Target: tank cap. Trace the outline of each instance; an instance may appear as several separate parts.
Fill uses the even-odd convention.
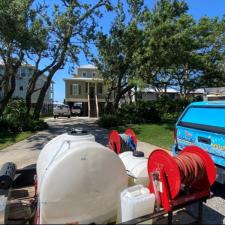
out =
[[[86,130],[82,129],[73,128],[67,133],[70,135],[79,136],[91,134]]]
[[[134,157],[144,157],[144,152],[138,151],[134,151],[133,154]]]

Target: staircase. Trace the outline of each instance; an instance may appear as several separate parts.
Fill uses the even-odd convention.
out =
[[[97,117],[97,113],[96,104],[95,98],[91,98],[90,101],[90,117]]]

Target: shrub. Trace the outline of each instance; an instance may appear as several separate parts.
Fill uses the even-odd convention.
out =
[[[100,126],[107,128],[114,127],[121,125],[148,122],[159,122],[161,119],[160,114],[155,108],[155,106],[153,102],[139,102],[136,104],[133,103],[129,104],[125,104],[114,114],[106,114],[101,117],[98,122]]]
[[[155,106],[154,102],[147,101],[149,102],[140,101],[140,102],[122,105],[123,106],[119,109],[117,114],[118,114],[120,118],[123,118],[126,122],[127,123],[133,123],[152,122],[159,122],[161,119],[159,111],[155,108]]]
[[[161,120],[161,114],[157,107],[156,109],[155,102],[153,101],[149,101],[145,102],[143,101],[138,103],[137,104],[138,112],[140,117],[145,121],[143,122],[160,122]]]
[[[98,120],[98,124],[102,127],[106,128],[115,127],[121,125],[125,125],[125,121],[121,120],[121,119],[118,115],[117,113],[113,114],[105,114]]]
[[[43,130],[48,128],[48,124],[42,120],[38,119],[40,120],[33,120],[31,124],[30,123],[31,126],[29,130],[34,131]]]
[[[103,127],[114,127],[119,125],[132,124],[148,122],[159,122],[163,119],[177,119],[186,107],[188,105],[194,100],[192,99],[186,99],[182,98],[178,99],[173,99],[167,96],[163,96],[154,101],[139,101],[135,103],[125,104],[121,106],[116,113],[112,115],[110,114],[106,114],[101,117],[99,121],[99,125]]]
[[[41,120],[33,120],[32,116],[27,114],[26,109],[26,105],[23,99],[11,99],[6,108],[3,114],[2,118],[0,122],[0,127],[8,130],[12,132],[29,131],[27,130],[33,131],[45,129],[47,128],[47,123]]]
[[[178,98],[180,99],[173,99],[167,96],[163,96],[161,97],[155,101],[154,100],[155,107],[160,114],[162,119],[163,118],[176,119],[177,119],[186,107],[188,105],[192,102],[192,99]]]

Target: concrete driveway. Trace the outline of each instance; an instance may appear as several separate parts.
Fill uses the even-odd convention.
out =
[[[66,132],[73,128],[83,128],[88,130],[96,136],[96,141],[97,141],[103,144],[107,144],[108,138],[108,130],[101,128],[100,129],[96,123],[96,119],[86,118],[72,118],[68,119],[66,118],[62,118],[56,119],[52,118],[45,121],[49,124],[48,130],[41,131],[22,141],[8,147],[0,151],[0,166],[6,162],[10,161],[16,163],[19,168],[35,163],[37,159],[40,152],[46,143],[53,138],[58,135]]]
[[[81,118],[77,117],[75,118],[69,118],[71,119],[64,118],[60,118],[56,119],[52,118],[45,120],[49,125],[48,130],[41,131],[22,141],[8,147],[0,151],[0,166],[6,162],[15,162],[19,168],[21,168],[31,164],[36,163],[36,161],[40,152],[46,143],[56,136],[66,132],[73,128],[82,128],[87,130],[92,133],[96,137],[96,141],[104,145],[108,144],[108,136],[109,130],[100,127],[95,123],[97,119],[91,118]],[[140,142],[139,145],[141,150],[145,152],[147,156],[151,150],[155,148],[155,146],[145,143]]]

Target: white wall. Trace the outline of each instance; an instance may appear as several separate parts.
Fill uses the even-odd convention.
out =
[[[15,90],[13,94],[13,97],[17,97],[25,99],[29,81],[30,78],[32,73],[32,67],[30,66],[22,66],[18,71],[18,73],[16,77],[16,85]],[[43,76],[41,76],[37,81],[37,83],[35,89],[41,88],[43,85],[45,81],[45,77]],[[49,88],[46,94],[44,103],[50,103],[52,102],[51,95],[51,88]],[[40,92],[39,90],[32,95],[32,103],[36,103]],[[4,66],[1,65],[0,72],[2,72]],[[3,94],[3,90],[1,91],[0,89],[0,98]]]
[[[98,70],[93,68],[89,69],[91,68],[77,68],[77,75],[80,77],[85,77],[89,78],[96,77],[98,72]],[[93,74],[94,72],[95,76]]]

